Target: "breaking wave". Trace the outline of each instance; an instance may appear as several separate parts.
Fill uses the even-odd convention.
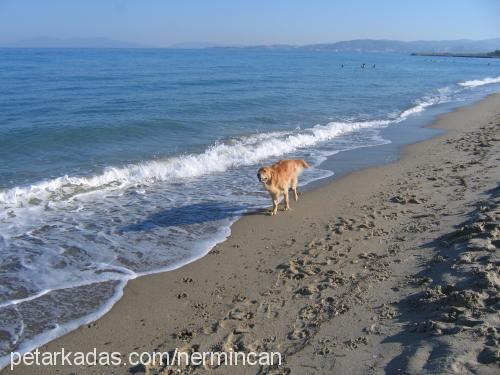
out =
[[[500,83],[500,77],[493,78],[491,77],[485,77],[487,78],[476,80],[472,80],[461,82],[459,84],[460,86],[465,87],[476,87],[491,84]]]
[[[100,174],[88,177],[64,176],[22,187],[16,187],[0,192],[0,203],[14,205],[26,203],[33,199],[37,201],[58,200],[101,189],[113,189],[161,181],[174,182],[182,179],[199,177],[206,174],[222,172],[232,168],[254,164],[265,159],[282,155],[326,141],[347,133],[366,128],[388,125],[391,120],[377,120],[360,122],[331,122],[326,125],[317,125],[308,129],[291,132],[281,132],[263,133],[215,144],[208,148],[203,153],[182,155],[162,160],[155,160],[137,164],[132,164],[122,167],[108,167]]]

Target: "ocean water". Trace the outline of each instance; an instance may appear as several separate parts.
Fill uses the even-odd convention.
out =
[[[255,177],[258,167],[288,157],[304,157],[313,167],[302,175],[301,184],[332,176],[336,171],[322,168],[322,161],[346,150],[359,151],[389,142],[380,135],[381,129],[405,126],[405,122],[448,103],[468,104],[500,89],[500,61],[493,59],[433,58],[394,54],[343,54],[331,52],[230,49],[187,50],[84,50],[0,49],[0,356],[5,366],[10,350],[29,350],[102,315],[118,300],[127,281],[140,275],[174,269],[205,255],[215,244],[227,238],[232,223],[245,212],[269,205],[269,199]]]

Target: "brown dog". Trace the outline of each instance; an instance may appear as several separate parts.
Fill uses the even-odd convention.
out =
[[[291,187],[294,193],[295,201],[298,200],[297,186],[299,173],[310,166],[303,160],[299,159],[300,160],[282,160],[270,166],[266,166],[259,169],[257,176],[271,196],[273,201],[273,207],[271,215],[275,215],[277,212],[279,199],[282,194],[284,195],[285,210],[290,210],[288,192]]]

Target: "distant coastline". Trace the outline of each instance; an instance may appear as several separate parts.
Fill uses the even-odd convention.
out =
[[[500,50],[495,50],[495,51],[487,53],[435,53],[431,52],[427,53],[423,53],[415,52],[410,55],[414,56],[419,56],[442,57],[455,57],[478,58],[500,58]]]

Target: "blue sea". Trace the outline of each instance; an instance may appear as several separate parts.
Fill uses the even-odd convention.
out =
[[[323,51],[236,49],[195,50],[141,49],[0,49],[0,357],[14,350],[28,350],[103,315],[120,297],[127,281],[142,275],[174,269],[205,255],[214,245],[229,236],[231,224],[244,213],[269,205],[269,199],[255,177],[258,167],[285,158],[303,157],[314,167],[304,173],[302,184],[333,176],[336,171],[322,166],[324,161],[346,151],[363,153],[367,147],[377,147],[391,141],[383,137],[383,130],[423,119],[429,110],[442,114],[450,107],[471,103],[500,90],[500,59],[444,58],[389,54],[348,54]]]

